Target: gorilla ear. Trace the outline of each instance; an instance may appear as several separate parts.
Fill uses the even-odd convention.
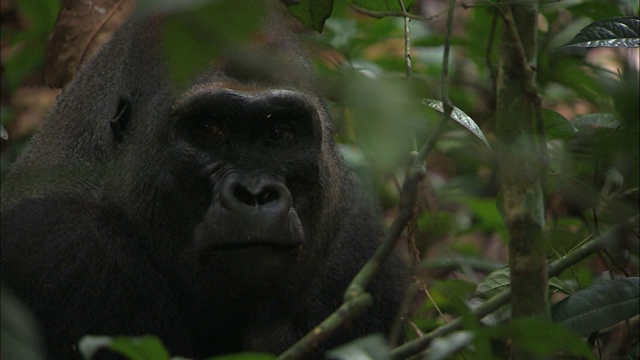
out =
[[[110,122],[110,126],[113,133],[115,139],[117,143],[121,143],[124,139],[126,131],[128,127],[131,113],[131,103],[130,96],[121,96],[119,100],[118,105],[115,116],[113,118]]]

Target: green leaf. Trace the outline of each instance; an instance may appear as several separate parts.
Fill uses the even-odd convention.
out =
[[[553,320],[562,324],[582,336],[586,336],[594,332],[615,324],[639,314],[640,288],[640,277],[635,277],[599,282],[592,286],[574,294],[553,305],[551,309]]]
[[[510,286],[510,272],[508,266],[491,273],[481,281],[478,285],[476,289],[476,296],[480,296],[484,298],[487,298],[492,296],[506,287]]]
[[[352,124],[356,142],[370,162],[375,173],[382,174],[393,172],[407,157],[410,152],[415,149],[410,139],[418,134],[426,133],[427,123],[419,101],[418,90],[409,83],[400,79],[386,78],[371,79],[358,75],[351,77],[344,77],[343,83],[346,93],[345,102],[349,107],[347,118]]]
[[[594,22],[581,30],[572,40],[562,47],[640,47],[640,17],[636,16],[629,16],[627,17],[616,17]]]
[[[258,33],[265,14],[265,7],[259,6],[260,2],[250,0],[230,1],[190,0],[186,3],[170,2],[170,4],[177,3],[168,13],[163,23],[162,33],[163,51],[163,57],[174,82],[178,85],[184,86],[205,68],[221,56],[232,57],[234,64],[243,64],[252,56],[256,56],[255,49],[240,48],[245,44],[250,43],[252,38]],[[166,4],[168,0],[164,0],[157,7]],[[240,52],[247,58],[237,57]]]
[[[115,337],[113,342],[108,347],[113,351],[127,356],[132,360],[168,360],[170,355],[160,340],[160,339],[154,336],[143,336],[139,337]]]
[[[2,286],[0,289],[1,317],[1,354],[2,359],[40,360],[44,359],[42,348],[42,340],[39,335],[38,325],[31,315],[29,311],[11,291]]]
[[[510,270],[508,267],[504,267],[489,274],[479,283],[476,289],[475,296],[479,296],[483,298],[488,298],[497,294],[497,293],[510,285]],[[548,288],[559,290],[568,294],[576,293],[571,286],[565,282],[555,277],[548,279]]]
[[[362,360],[383,360],[388,359],[388,355],[390,350],[387,342],[380,334],[376,334],[357,339],[347,344],[332,350],[327,353],[328,358],[339,360],[361,359]]]
[[[457,107],[454,107],[450,117],[452,119],[464,127],[481,140],[489,149],[491,148],[482,131],[472,118]],[[423,104],[432,108],[442,113],[444,112],[444,110],[442,102],[437,100],[431,99],[423,99]]]
[[[589,359],[594,359],[590,349],[576,334],[561,326],[550,322],[535,318],[518,318],[512,320],[506,324],[497,326],[493,328],[487,328],[486,332],[492,336],[505,339],[510,339],[515,346],[522,348],[534,354],[548,356],[560,351],[575,355],[579,355]]]
[[[449,358],[449,356],[457,352],[472,342],[475,336],[471,331],[459,331],[447,335],[449,336],[437,338],[432,342],[425,360],[440,360]]]
[[[555,277],[548,279],[549,288],[554,289],[564,292],[566,294],[573,294],[576,292],[572,286],[568,283],[556,277]]]
[[[577,126],[584,126],[600,128],[605,128],[616,129],[620,126],[620,122],[615,118],[614,114],[608,113],[594,113],[581,116],[574,119],[572,123]]]
[[[311,27],[318,32],[322,32],[325,22],[331,14],[333,7],[333,0],[302,0],[287,6],[289,12],[300,21],[305,26]]]
[[[572,137],[578,130],[570,121],[560,114],[554,111],[547,109],[543,109],[542,113],[544,126],[545,130],[545,137],[550,140],[553,139],[563,139]]]

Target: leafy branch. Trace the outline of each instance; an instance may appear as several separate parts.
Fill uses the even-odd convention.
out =
[[[637,229],[639,217],[635,216],[613,227],[608,231],[600,236],[587,242],[566,255],[552,262],[548,266],[548,276],[551,277],[557,276],[565,270],[597,252],[605,249],[609,247],[616,247],[626,234],[633,229]],[[448,335],[463,328],[464,324],[463,319],[459,317],[413,341],[404,344],[391,351],[390,358],[394,360],[402,360],[426,350],[434,339]],[[510,287],[495,295],[488,300],[471,311],[470,314],[476,318],[481,319],[499,309],[510,301],[512,293]]]

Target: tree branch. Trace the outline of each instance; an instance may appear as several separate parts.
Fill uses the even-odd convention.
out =
[[[344,323],[349,321],[366,311],[372,305],[372,299],[370,295],[366,293],[362,293],[357,296],[342,304],[339,308],[320,324],[278,357],[278,360],[288,360],[299,359],[311,349],[324,340]]]

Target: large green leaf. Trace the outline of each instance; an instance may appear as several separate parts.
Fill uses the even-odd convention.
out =
[[[630,277],[596,283],[595,285],[580,291],[571,296],[566,298],[551,307],[553,320],[562,324],[581,335],[586,336],[594,332],[615,324],[639,314],[640,310],[639,304],[640,298],[640,277]]]
[[[578,130],[573,124],[560,114],[554,111],[547,109],[543,109],[542,116],[543,114],[543,120],[546,138],[550,140],[553,139],[563,139],[572,137]]]
[[[490,149],[490,146],[483,132],[471,117],[455,106],[450,117],[452,119],[464,127],[477,137]],[[422,103],[440,112],[444,112],[443,106],[442,102],[437,100],[431,99],[424,99]]]
[[[594,22],[581,30],[572,40],[562,47],[640,47],[640,17],[636,16],[628,16],[626,17],[616,17]]]
[[[249,0],[219,1],[190,0],[183,4],[179,2],[169,9],[162,29],[163,56],[170,74],[177,85],[185,86],[215,59],[225,55],[242,53],[243,57],[234,56],[233,61],[244,65],[246,61],[259,62],[266,68],[272,59],[259,54],[253,50],[249,51],[244,48],[240,52],[240,45],[249,43],[254,36],[260,31],[260,25],[265,15],[265,8],[261,6],[259,2]],[[164,0],[156,6],[166,4],[169,0]],[[257,66],[258,71],[263,69]]]
[[[414,148],[413,144],[409,140],[417,134],[424,134],[428,125],[425,119],[423,108],[419,103],[419,95],[416,88],[409,83],[400,79],[386,78],[372,79],[360,76],[344,77],[345,102],[349,107],[348,117],[352,124],[356,142],[370,161],[374,172],[380,174],[393,172]]]
[[[493,272],[488,275],[478,284],[475,295],[484,298],[488,298],[496,294],[506,288],[510,286],[510,271],[508,267],[503,268]]]
[[[333,0],[303,0],[296,2],[292,1],[290,5],[287,7],[289,12],[295,17],[305,26],[310,27],[321,33],[322,31],[326,20],[331,14],[333,7]]]

